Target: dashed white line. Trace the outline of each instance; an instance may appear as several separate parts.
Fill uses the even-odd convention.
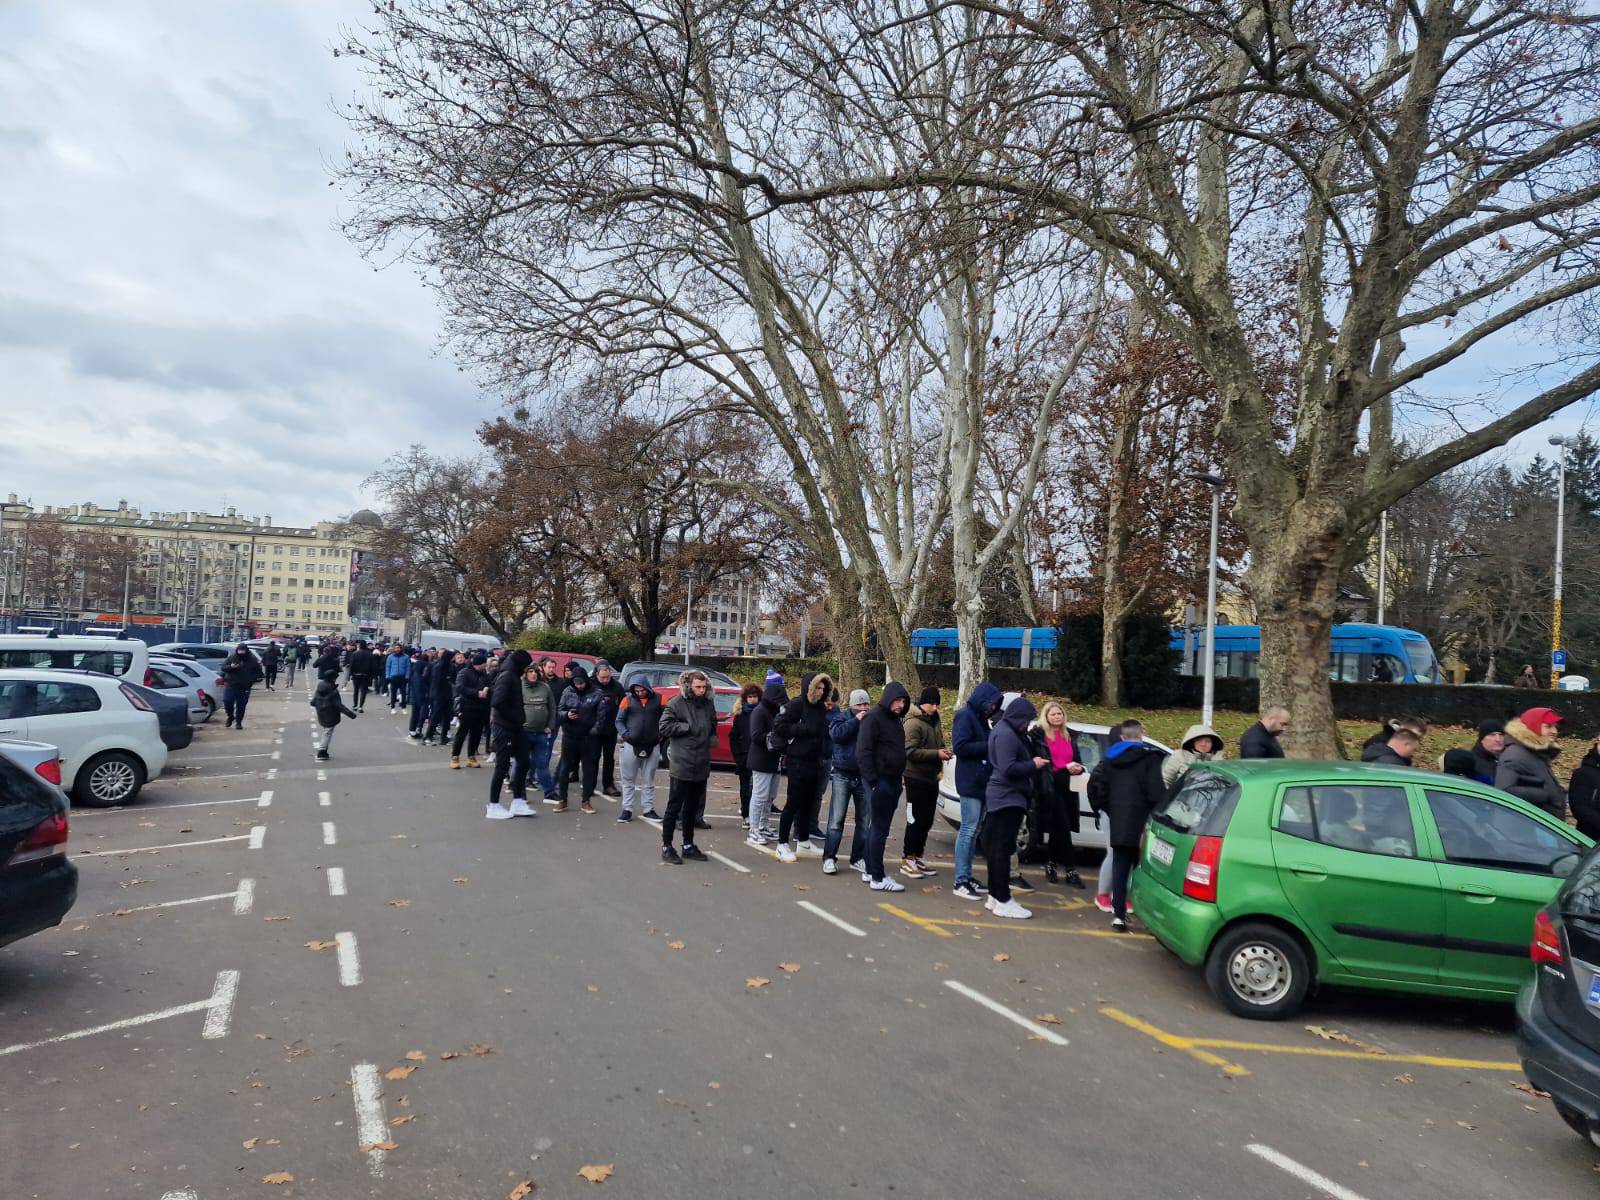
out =
[[[163,805],[141,805],[136,809],[119,808],[103,809],[77,809],[73,811],[71,819],[75,822],[86,816],[100,816],[121,813],[129,813],[136,812],[140,814],[168,809],[174,809],[192,807],[210,807],[241,803],[258,803],[259,796],[250,796],[236,799],[199,802],[187,802]]]
[[[330,896],[343,896],[347,894],[344,869],[340,867],[329,867],[326,873],[328,889]]]
[[[1364,1200],[1360,1195],[1266,1145],[1260,1144],[1248,1144],[1243,1148],[1248,1152],[1272,1164],[1309,1186],[1318,1189],[1334,1200]]]
[[[258,804],[259,807],[269,807],[272,803],[274,795],[274,790],[264,790],[259,797]]]
[[[319,806],[326,807],[331,806],[331,793],[327,791],[318,791],[318,800]]]
[[[801,900],[796,903],[804,909],[825,920],[849,934],[860,937],[866,937],[865,931],[843,920],[832,913],[807,900]]]
[[[278,768],[270,768],[266,774],[266,778],[268,781],[272,781],[276,779],[278,774]]]
[[[231,892],[150,904],[116,910],[110,913],[102,913],[94,914],[95,917],[128,915],[134,913],[189,905],[197,903],[237,898],[238,892]]]
[[[175,843],[116,850],[85,851],[72,856],[76,858],[106,856],[116,856],[126,854],[184,848],[195,846],[233,842],[249,838],[253,835],[236,835],[218,838],[197,840],[181,843]]]
[[[253,826],[249,838],[249,849],[254,850],[259,850],[263,848],[265,838],[267,830],[266,826],[261,825]]]
[[[751,873],[749,868],[738,862],[722,854],[715,851],[707,851],[708,857],[718,861],[740,873]]]
[[[203,1033],[207,1037],[220,1037],[226,1033],[237,988],[239,972],[235,971],[219,972],[212,996],[206,999],[150,1012],[89,1028],[58,1035],[32,1042],[0,1047],[0,1057],[97,1035],[132,1028],[181,1015],[204,1010],[208,1012],[205,1028],[210,1031],[214,1026],[213,1015],[224,1002],[228,1008],[222,1018],[221,1033]]]
[[[337,932],[335,936],[340,983],[348,987],[358,986],[361,982],[359,954],[355,935],[351,932]]]
[[[255,880],[251,878],[242,878],[235,894],[235,901],[233,911],[235,915],[248,915],[252,910],[255,891]]]
[[[1053,1045],[1062,1046],[1068,1045],[1068,1039],[1056,1033],[1045,1026],[1018,1014],[1003,1004],[972,988],[955,980],[944,980],[946,986],[1027,1030],[1035,1036]]]
[[[337,836],[335,823],[331,821],[323,821],[322,826],[323,845],[332,846],[337,843]]]
[[[351,1079],[357,1122],[357,1135],[358,1147],[378,1145],[390,1140],[390,1132],[385,1121],[381,1084],[377,1067],[373,1064],[363,1063],[352,1066]],[[381,1177],[385,1154],[381,1149],[367,1150],[369,1170],[374,1177]]]
[[[169,1191],[163,1194],[160,1200],[198,1200],[198,1194],[192,1189],[185,1189]]]
[[[240,975],[239,970],[223,970],[218,973],[201,1036],[206,1039],[217,1039],[226,1036],[230,1027],[232,1012],[236,999]]]
[[[281,751],[273,751],[270,756],[272,760],[281,760]]]
[[[326,781],[328,777],[326,769],[317,769],[316,776],[317,781]]]

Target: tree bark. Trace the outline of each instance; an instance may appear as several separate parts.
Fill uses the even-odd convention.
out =
[[[839,661],[837,684],[843,698],[852,689],[868,687],[866,660],[861,634],[863,612],[860,597],[860,581],[854,572],[842,566],[829,571],[830,594],[829,607],[834,629],[834,651]]]

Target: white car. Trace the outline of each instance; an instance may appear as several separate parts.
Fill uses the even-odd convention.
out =
[[[58,747],[61,759],[61,786],[84,806],[107,806],[132,802],[146,781],[159,775],[167,760],[167,749],[161,737],[157,715],[143,696],[117,678],[87,673],[67,675],[49,670],[0,670],[0,738],[39,741]]]
[[[146,677],[146,686],[171,695],[185,697],[191,721],[207,722],[219,706],[217,698],[219,689],[217,672],[206,665],[190,659],[152,655]]]
[[[64,668],[93,671],[135,683],[144,683],[150,651],[144,642],[135,638],[114,638],[99,636],[60,636],[23,634],[19,635],[0,635],[0,669]]]
[[[1079,805],[1079,829],[1071,836],[1075,849],[1104,849],[1107,844],[1107,831],[1103,822],[1097,826],[1095,815],[1088,804],[1087,789],[1089,774],[1102,759],[1110,741],[1110,726],[1080,723],[1069,720],[1067,726],[1072,738],[1074,760],[1085,767],[1084,773],[1071,778],[1071,786]],[[960,804],[955,783],[955,759],[946,762],[940,783],[939,814],[953,827],[960,826]],[[1028,837],[1028,822],[1025,818],[1018,833],[1018,847],[1026,844]],[[1170,748],[1147,737],[1150,745],[1167,752]],[[1008,704],[1020,693],[1006,692],[1002,704]]]

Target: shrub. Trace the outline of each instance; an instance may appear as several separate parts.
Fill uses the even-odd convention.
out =
[[[598,629],[568,630],[546,627],[526,631],[513,640],[512,647],[534,651],[553,651],[591,655],[604,659],[618,668],[637,657],[638,640],[626,627],[619,625],[607,625]]]

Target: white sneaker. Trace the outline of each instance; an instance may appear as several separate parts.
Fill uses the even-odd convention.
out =
[[[487,819],[497,820],[502,819],[510,819],[516,814],[497,803],[491,803],[486,806],[486,811],[485,815]]]
[[[836,859],[832,858],[826,858],[822,865],[822,870],[825,875],[835,875],[838,869]]]
[[[984,908],[992,912],[996,906],[996,902],[992,895],[990,895],[985,897],[984,902]]]
[[[849,864],[850,869],[860,872],[865,872],[865,865],[863,860],[852,860]]]
[[[510,809],[511,815],[515,817],[537,817],[537,811],[530,806],[525,798],[515,798]]]
[[[1003,903],[995,903],[990,907],[995,916],[1012,919],[1029,919],[1033,915],[1031,911],[1023,907],[1013,899]]]
[[[799,856],[806,857],[821,857],[824,852],[822,848],[809,841],[803,841],[798,844],[797,852]]]
[[[906,890],[903,885],[891,877],[886,875],[883,880],[869,883],[872,890],[888,892],[902,892]]]
[[[913,860],[917,867],[926,876],[933,876],[938,873],[937,869],[928,866],[924,859],[919,856]]]
[[[797,856],[795,850],[787,844],[780,844],[776,850],[776,854],[779,861],[786,863],[793,863],[797,862]]]

